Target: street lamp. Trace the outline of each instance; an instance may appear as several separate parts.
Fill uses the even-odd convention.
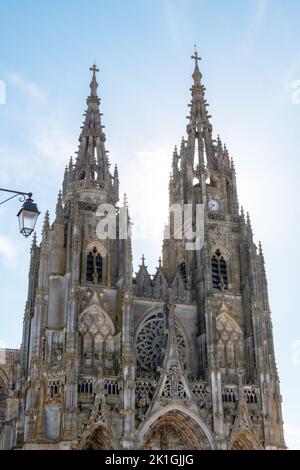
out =
[[[0,205],[19,195],[20,195],[19,201],[24,203],[21,208],[17,215],[19,221],[20,233],[27,237],[33,232],[37,219],[40,213],[37,207],[37,204],[33,202],[32,198],[32,193],[28,193],[0,188],[0,192],[1,191],[7,192],[15,194],[14,195],[6,199],[0,203]],[[26,198],[24,197],[29,196]]]

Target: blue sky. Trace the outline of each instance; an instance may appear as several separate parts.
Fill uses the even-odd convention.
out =
[[[33,192],[42,213],[49,207],[52,218],[65,164],[77,148],[77,143],[90,77],[89,67],[95,60],[100,68],[99,78],[102,110],[111,162],[118,163],[122,190],[127,192],[134,223],[134,264],[136,270],[143,252],[151,272],[155,267],[160,253],[163,225],[166,219],[168,178],[173,147],[180,142],[185,129],[192,69],[190,57],[196,41],[202,59],[201,66],[215,134],[219,133],[235,160],[240,203],[250,212],[256,241],[262,240],[266,261],[273,318],[276,353],[280,375],[287,445],[300,449],[300,411],[298,393],[300,386],[300,319],[298,303],[299,237],[300,233],[299,202],[300,44],[299,20],[300,4],[297,0],[208,1],[192,0],[97,0],[12,1],[0,3],[0,79],[6,88],[6,104],[0,104],[0,186]],[[21,339],[22,320],[26,295],[30,240],[23,239],[17,232],[18,201],[14,200],[0,207],[0,276],[1,280],[0,341],[8,347],[18,347]],[[151,239],[145,239],[142,228],[146,221],[151,230]],[[40,235],[41,216],[37,230]]]

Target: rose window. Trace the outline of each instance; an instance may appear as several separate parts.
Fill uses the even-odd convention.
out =
[[[161,312],[150,317],[140,328],[137,334],[137,338],[136,345],[137,353],[138,369],[151,372],[152,371],[156,371],[158,367],[162,365],[163,357],[163,350],[166,345],[166,340],[165,329],[166,327],[164,318]],[[183,365],[186,365],[186,344],[184,336],[176,324],[178,347],[179,354]]]

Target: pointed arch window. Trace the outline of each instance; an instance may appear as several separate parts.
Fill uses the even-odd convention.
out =
[[[102,257],[95,246],[87,255],[86,264],[86,280],[90,282],[96,282],[101,283],[103,280],[103,261]]]
[[[181,275],[184,282],[186,283],[187,281],[187,279],[186,266],[184,262],[182,262],[182,263],[178,265],[178,269]]]
[[[227,266],[226,262],[219,249],[218,249],[213,256],[211,261],[212,271],[212,280],[213,288],[217,289],[221,289],[222,287],[227,290],[228,286]]]

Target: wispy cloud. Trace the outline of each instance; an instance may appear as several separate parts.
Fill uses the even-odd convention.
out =
[[[13,264],[16,260],[16,253],[14,245],[10,238],[6,235],[0,234],[0,257],[2,262],[7,266],[9,266]]]
[[[44,102],[46,99],[46,95],[36,83],[28,81],[18,74],[11,74],[9,77],[12,83],[18,87],[21,90],[32,97],[41,102]]]
[[[284,105],[285,104],[291,104],[293,100],[293,82],[300,80],[300,52],[291,62],[287,68],[284,75],[282,83],[282,89],[280,99],[280,104]]]
[[[263,21],[268,7],[269,0],[258,0],[258,3],[257,8],[255,21],[256,25],[260,25]]]
[[[300,450],[300,426],[299,426],[292,424],[286,423],[284,427],[285,440],[286,440],[287,445],[290,450]]]
[[[163,3],[163,9],[165,18],[166,26],[169,36],[172,42],[176,45],[177,45],[179,36],[178,31],[179,27],[177,17],[175,13],[175,11],[170,0],[165,0]]]
[[[190,31],[192,27],[188,27],[190,20],[189,16],[187,14],[187,10],[188,6],[186,2],[181,0],[164,0],[162,4],[162,12],[164,20],[166,30],[171,41],[173,45],[177,48],[182,45],[183,39]]]
[[[68,157],[74,154],[74,148],[76,144],[76,137],[65,132],[62,127],[57,126],[53,122],[45,123],[44,121],[43,129],[37,129],[36,133],[33,137],[33,142],[39,154],[40,155],[46,157],[51,165],[55,167],[58,171],[62,172],[68,160]]]
[[[250,36],[251,35],[257,32],[262,25],[264,21],[269,4],[269,0],[257,0],[254,12],[254,14],[248,26],[247,32]]]
[[[267,14],[269,6],[269,0],[257,0],[250,5],[253,5],[249,14],[249,19],[247,24],[246,24],[244,36],[240,41],[239,46],[244,50],[244,54],[247,54],[250,47],[252,47],[253,42],[257,37],[257,35],[263,31],[263,26],[266,19]]]

